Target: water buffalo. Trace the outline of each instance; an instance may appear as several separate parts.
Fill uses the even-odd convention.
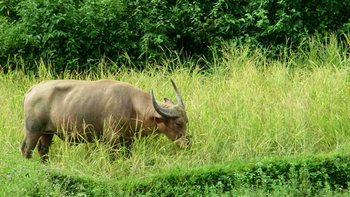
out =
[[[187,132],[188,119],[186,113],[184,104],[180,94],[174,82],[171,80],[174,89],[176,94],[177,104],[175,104],[169,99],[165,98],[163,103],[156,101],[152,90],[148,93],[128,83],[111,80],[85,81],[74,80],[53,80],[40,83],[29,89],[25,95],[24,102],[25,126],[25,137],[21,146],[22,155],[26,158],[31,158],[33,150],[37,144],[38,151],[43,161],[47,160],[48,156],[49,147],[55,134],[62,139],[77,142],[90,142],[96,139],[109,143],[114,147],[119,144],[121,139],[126,143],[127,147],[131,145],[135,136],[146,136],[155,133],[162,133],[182,147],[186,147],[190,143],[190,138]]]

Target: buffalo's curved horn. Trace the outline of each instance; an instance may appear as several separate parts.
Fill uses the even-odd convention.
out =
[[[176,94],[176,98],[179,105],[183,108],[185,108],[185,106],[182,99],[181,95],[178,90],[176,86],[174,81],[171,79],[171,82],[173,86],[174,90]]]
[[[178,117],[178,112],[176,110],[172,109],[165,108],[159,105],[154,96],[153,91],[151,88],[150,95],[151,95],[152,103],[156,111],[162,116],[168,118],[173,118]]]

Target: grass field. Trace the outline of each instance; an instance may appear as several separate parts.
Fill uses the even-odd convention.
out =
[[[205,71],[196,68],[196,63],[191,61],[183,62],[179,60],[166,60],[142,72],[123,69],[110,73],[103,63],[99,72],[95,73],[74,74],[64,73],[53,76],[50,71],[50,66],[38,62],[39,74],[25,74],[20,69],[6,74],[0,72],[0,137],[1,141],[0,158],[0,194],[9,195],[35,194],[56,196],[62,192],[60,186],[51,184],[44,180],[49,172],[58,172],[75,177],[88,177],[95,180],[119,182],[148,179],[164,173],[185,169],[192,169],[204,166],[211,166],[245,162],[253,162],[268,158],[291,157],[307,157],[311,155],[338,152],[348,152],[350,147],[350,98],[349,73],[350,59],[345,50],[339,47],[332,38],[324,43],[310,39],[310,50],[284,54],[279,60],[267,60],[259,50],[253,51],[245,47],[237,47],[229,44],[224,50],[224,56],[211,65],[212,69]],[[62,79],[62,78],[95,80],[96,79],[114,79],[128,82],[148,91],[153,88],[158,99],[165,97],[175,98],[169,79],[172,78],[177,84],[183,96],[190,121],[189,129],[193,137],[192,149],[180,149],[164,136],[139,139],[134,143],[131,158],[120,157],[110,162],[108,155],[108,147],[100,143],[69,146],[56,137],[50,151],[50,161],[47,165],[40,164],[37,151],[31,160],[23,159],[18,149],[23,137],[23,96],[27,89],[38,82],[49,79]],[[252,191],[248,189],[239,192],[245,195]],[[283,187],[280,191],[286,191]],[[166,69],[161,68],[166,65]]]

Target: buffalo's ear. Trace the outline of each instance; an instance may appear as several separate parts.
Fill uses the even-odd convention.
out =
[[[167,98],[164,98],[164,100],[165,104],[170,105],[174,105],[174,102]]]
[[[153,117],[154,121],[158,124],[164,122],[165,120],[160,114],[156,113],[155,113]]]
[[[154,119],[157,124],[164,122],[164,119],[162,118],[155,117]]]

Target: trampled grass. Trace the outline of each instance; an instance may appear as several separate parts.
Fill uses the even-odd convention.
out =
[[[37,76],[31,74],[25,75],[20,70],[7,73],[0,73],[0,136],[1,141],[0,164],[3,175],[0,179],[0,185],[9,180],[22,180],[16,173],[23,173],[32,179],[46,177],[42,173],[32,174],[42,170],[60,171],[73,176],[86,176],[106,180],[123,180],[149,178],[163,172],[184,168],[213,165],[238,161],[257,160],[267,157],[272,157],[326,153],[340,150],[346,152],[350,146],[350,109],[349,100],[350,96],[349,75],[350,58],[341,49],[329,44],[302,55],[291,54],[287,60],[268,60],[258,51],[251,51],[233,46],[228,46],[223,59],[217,60],[210,71],[201,72],[194,62],[185,62],[191,65],[191,70],[182,66],[183,62],[164,61],[161,65],[174,64],[178,67],[170,72],[166,69],[149,69],[142,72],[129,70],[123,70],[112,72],[102,68],[99,73],[78,75],[65,73],[54,77],[49,71],[48,65],[39,62],[40,71]],[[23,159],[18,149],[23,137],[23,96],[27,89],[41,80],[68,78],[93,80],[103,78],[114,79],[128,82],[147,91],[154,89],[156,97],[160,100],[164,97],[175,98],[169,79],[172,78],[177,84],[183,96],[190,121],[189,130],[193,137],[193,143],[191,149],[180,149],[164,136],[139,139],[134,143],[131,158],[118,157],[115,161],[109,160],[107,146],[100,143],[71,146],[55,137],[54,142],[50,150],[50,162],[46,165],[40,164],[38,155],[35,150],[34,158],[28,161]],[[19,192],[13,186],[4,193]],[[25,188],[30,187],[20,183]],[[39,180],[36,184],[42,184]]]

